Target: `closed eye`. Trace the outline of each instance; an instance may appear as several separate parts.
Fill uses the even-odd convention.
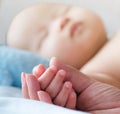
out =
[[[70,19],[69,18],[65,18],[63,19],[62,19],[60,27],[61,29],[65,29],[63,28],[69,23]]]

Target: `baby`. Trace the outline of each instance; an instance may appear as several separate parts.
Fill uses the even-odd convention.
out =
[[[8,31],[7,38],[7,45],[15,48],[24,49],[32,52],[38,55],[49,59],[54,56],[58,58],[65,63],[73,66],[78,69],[79,69],[93,57],[96,53],[106,42],[107,41],[106,34],[103,24],[101,20],[96,14],[91,11],[77,7],[73,7],[64,5],[56,4],[38,4],[29,7],[18,14],[14,19]]]
[[[62,5],[50,4],[39,4],[30,7],[24,10],[18,15],[16,16],[11,25],[9,31],[8,29],[7,42],[8,46],[9,46],[20,49],[24,49],[32,52],[36,55],[38,55],[49,59],[53,56],[54,56],[60,59],[59,60],[76,68],[79,69],[88,62],[106,42],[107,41],[106,34],[103,24],[100,18],[94,13],[86,9],[81,9],[81,8]],[[41,91],[36,94],[40,89],[41,88],[39,84],[39,83],[35,80],[39,78],[40,74],[38,73],[39,75],[33,73],[37,78],[29,76],[24,73],[22,75],[22,83],[23,93],[25,97],[25,98],[29,98],[38,100],[38,99],[52,103],[50,99],[51,97],[55,99],[54,100],[53,103],[70,108],[74,109],[76,106],[76,94],[72,86],[73,84],[70,82],[64,82],[66,71],[62,70],[62,75],[58,73],[58,76],[55,81],[50,87],[53,86],[57,79],[58,80],[62,77],[62,78],[58,85],[55,90],[56,90],[54,94],[46,99],[45,98],[43,94],[47,96],[49,96],[51,90],[48,87],[47,90],[48,94],[44,91],[41,92]],[[62,96],[63,96],[66,95],[64,101],[61,101]],[[33,82],[37,82],[35,83],[30,82],[31,78],[33,78]],[[43,71],[40,73],[43,74],[45,68],[42,67]],[[43,90],[47,88],[46,87],[42,87]],[[49,83],[49,79],[47,76],[48,82],[46,83]],[[23,64],[23,70],[25,66]],[[30,89],[33,87],[35,89]],[[29,84],[32,83],[33,85]],[[31,56],[30,59],[32,59]],[[49,67],[48,70],[49,72]]]

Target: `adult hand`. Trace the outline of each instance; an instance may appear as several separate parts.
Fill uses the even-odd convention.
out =
[[[66,81],[68,81],[72,82],[74,88],[78,94],[77,104],[77,108],[80,110],[83,110],[88,112],[97,113],[110,113],[108,112],[116,113],[120,113],[120,89],[117,88],[113,86],[103,83],[97,81],[93,79],[88,77],[72,67],[64,64],[60,62],[55,58],[52,58],[50,62],[50,66],[52,65],[56,66],[58,70],[61,69],[65,70],[67,72]]]

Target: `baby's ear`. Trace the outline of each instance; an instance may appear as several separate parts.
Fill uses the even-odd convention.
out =
[[[44,65],[40,64],[34,67],[32,73],[33,71],[33,74],[37,79],[45,72],[46,68],[45,69]]]

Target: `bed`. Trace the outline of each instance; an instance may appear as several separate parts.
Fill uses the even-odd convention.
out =
[[[0,90],[0,114],[49,114],[47,113],[52,114],[88,114],[86,113],[81,111],[80,113],[80,111],[76,111],[68,109],[58,106],[50,104],[49,104],[42,102],[33,100],[29,100],[22,98],[21,88],[20,90],[20,88],[12,87],[2,87],[1,85]]]

